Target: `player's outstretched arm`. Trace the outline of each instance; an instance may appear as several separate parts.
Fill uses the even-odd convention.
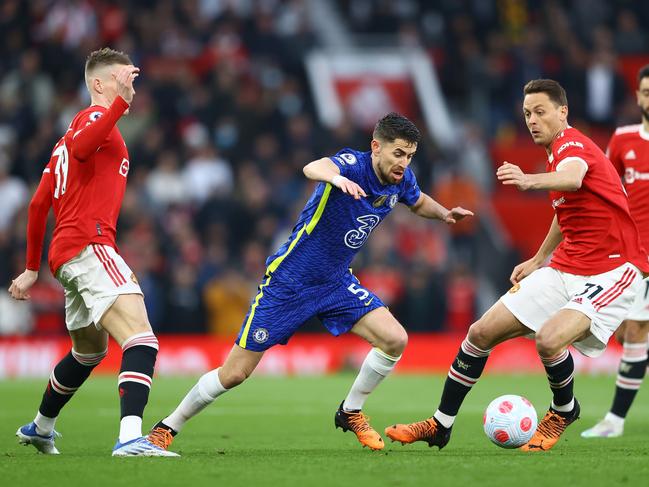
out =
[[[547,259],[563,239],[556,215],[553,219],[548,232],[544,240],[536,254],[530,259],[518,265],[514,268],[510,278],[511,284],[516,284],[537,269],[540,268]]]
[[[587,171],[587,165],[582,159],[575,158],[571,159],[565,159],[559,163],[556,172],[552,172],[536,174],[527,174],[522,171],[519,166],[510,163],[506,161],[497,169],[497,178],[501,181],[503,185],[515,185],[520,191],[536,190],[575,191],[580,189],[584,177]]]
[[[308,163],[303,169],[304,174],[309,179],[329,183],[338,188],[345,193],[350,195],[356,199],[367,196],[364,190],[356,183],[345,177],[340,174],[340,170],[330,158],[326,157]]]
[[[128,110],[135,93],[133,82],[139,74],[139,68],[130,65],[122,66],[114,76],[118,95],[105,113],[95,121],[72,133],[65,136],[65,144],[72,155],[78,160],[83,161],[95,153],[102,145],[121,116]]]
[[[456,207],[449,210],[429,196],[422,192],[416,203],[409,209],[414,213],[425,218],[441,220],[449,224],[453,224],[462,219],[468,216],[473,216],[474,213],[461,207]]]
[[[44,172],[38,187],[30,203],[28,210],[26,268],[24,272],[12,281],[9,291],[12,297],[19,300],[29,299],[29,290],[36,281],[38,277],[48,214],[52,203],[51,187],[50,182],[51,177],[49,164]]]

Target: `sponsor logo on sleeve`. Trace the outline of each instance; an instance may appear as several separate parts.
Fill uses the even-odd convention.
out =
[[[552,201],[552,205],[553,209],[555,209],[562,204],[565,203],[565,198],[566,197],[562,196],[561,197]]]
[[[561,145],[557,152],[557,155],[561,154],[564,150],[570,147],[576,147],[581,149],[585,148],[581,142],[575,141],[569,141]]]
[[[90,121],[94,122],[95,121],[103,115],[103,113],[99,111],[93,111],[95,112],[91,112],[89,116]]]

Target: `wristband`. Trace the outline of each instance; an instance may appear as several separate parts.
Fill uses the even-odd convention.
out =
[[[345,177],[339,174],[337,174],[332,178],[331,182],[335,187],[340,188],[340,185],[343,180],[343,179],[347,179]]]

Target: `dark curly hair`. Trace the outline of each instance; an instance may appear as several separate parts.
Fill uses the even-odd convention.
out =
[[[377,122],[373,132],[373,138],[386,142],[393,142],[397,139],[401,139],[411,143],[418,144],[421,139],[420,131],[417,128],[409,119],[395,112],[391,112],[386,115]]]

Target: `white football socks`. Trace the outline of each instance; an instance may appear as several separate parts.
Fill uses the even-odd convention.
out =
[[[142,418],[138,416],[133,415],[129,415],[122,418],[120,422],[119,442],[123,444],[131,440],[133,440],[142,436]]]
[[[456,416],[451,416],[441,412],[441,411],[437,410],[434,414],[433,416],[442,426],[446,428],[450,428],[453,426]]]
[[[604,420],[609,422],[615,425],[616,426],[623,426],[625,421],[625,419],[610,412],[607,412],[605,416]]]
[[[203,375],[192,389],[187,394],[175,410],[166,418],[161,422],[179,432],[187,421],[193,417],[214,401],[217,397],[224,393],[228,390],[221,383],[218,374],[218,368]]]
[[[391,356],[377,348],[373,348],[366,357],[348,395],[343,404],[343,410],[348,411],[361,410],[368,396],[378,385],[392,370],[400,358]]]
[[[36,433],[43,436],[49,436],[54,430],[55,423],[57,418],[51,418],[44,416],[38,411],[34,421],[36,428]]]
[[[560,412],[569,412],[573,410],[575,406],[575,402],[574,397],[573,397],[570,402],[564,405],[558,406],[552,400],[551,407],[553,410]]]

